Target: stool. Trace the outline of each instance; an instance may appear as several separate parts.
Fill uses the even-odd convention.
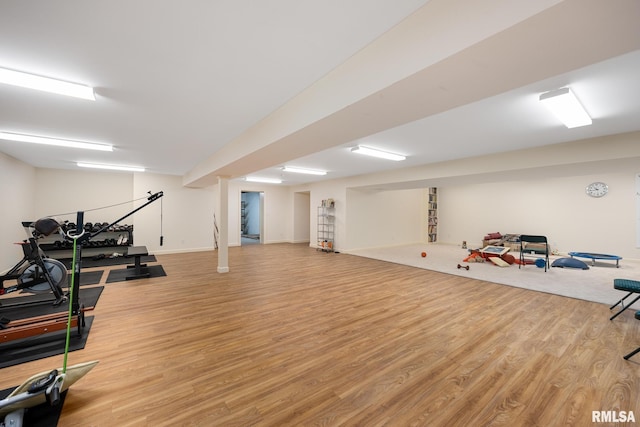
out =
[[[640,347],[638,347],[638,348],[625,356],[624,357],[625,360],[627,360],[631,357],[640,352]],[[640,320],[640,311],[637,311],[635,314],[635,318],[639,320]]]
[[[133,273],[126,276],[126,280],[132,280],[142,278],[149,278],[150,274],[146,264],[141,264],[141,257],[149,255],[146,246],[133,246],[128,248],[127,252],[127,256],[134,256],[134,265],[128,265],[126,269],[132,269]]]
[[[623,305],[621,310],[620,310],[609,319],[612,320],[640,299],[640,283],[639,281],[630,280],[626,279],[614,279],[614,289],[621,290],[629,293],[621,299],[610,307],[610,310],[619,304]],[[624,304],[624,300],[634,293],[639,294],[633,301],[626,306]],[[639,315],[636,313],[636,317]]]

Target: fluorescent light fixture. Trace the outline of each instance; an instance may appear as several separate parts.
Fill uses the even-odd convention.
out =
[[[53,93],[89,100],[95,100],[94,89],[88,86],[54,79],[12,70],[0,68],[0,83],[1,83]]]
[[[278,184],[282,183],[282,180],[278,179],[267,178],[257,177],[247,177],[246,176],[245,181],[250,182],[265,183],[269,183]]]
[[[363,146],[359,146],[352,148],[352,152],[366,155],[374,157],[386,159],[396,161],[401,161],[406,159],[406,157],[402,155],[387,152]]]
[[[126,171],[135,172],[144,172],[145,168],[137,166],[127,166],[113,165],[95,164],[91,163],[77,162],[77,166],[87,168],[92,168],[110,170]]]
[[[592,124],[592,120],[588,114],[570,89],[567,87],[541,94],[539,100],[560,120],[564,123],[567,128],[573,128]]]
[[[30,143],[49,145],[65,147],[103,151],[113,151],[113,146],[108,144],[104,144],[70,140],[45,137],[22,134],[7,132],[0,132],[0,139],[5,140]]]
[[[327,172],[322,170],[317,170],[302,168],[289,166],[285,166],[282,170],[285,172],[289,172],[296,173],[314,175],[318,175],[318,176],[327,174]]]

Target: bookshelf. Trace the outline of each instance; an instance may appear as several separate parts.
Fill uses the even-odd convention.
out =
[[[427,220],[428,221],[427,228],[427,240],[429,243],[433,243],[437,242],[438,211],[438,192],[436,187],[430,187],[428,190],[428,200],[427,213],[428,211]]]

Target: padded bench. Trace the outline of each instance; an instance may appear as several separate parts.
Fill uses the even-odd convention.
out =
[[[614,289],[615,289],[627,292],[627,295],[611,306],[610,310],[617,306],[619,303],[623,307],[609,319],[612,320],[640,299],[640,281],[631,280],[627,279],[614,279]],[[633,294],[638,294],[635,299],[625,306],[624,302],[626,298],[627,298]],[[638,317],[638,313],[636,313],[636,317]]]
[[[134,265],[128,265],[126,269],[133,269],[132,273],[126,276],[126,280],[133,280],[141,278],[150,278],[150,273],[146,264],[141,264],[141,257],[149,255],[146,246],[133,246],[128,248],[127,252],[127,256],[134,257]]]

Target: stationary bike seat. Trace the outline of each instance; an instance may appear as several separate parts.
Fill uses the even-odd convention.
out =
[[[43,218],[36,221],[33,226],[36,231],[44,236],[48,236],[55,232],[59,229],[60,225],[55,219],[51,218]]]

